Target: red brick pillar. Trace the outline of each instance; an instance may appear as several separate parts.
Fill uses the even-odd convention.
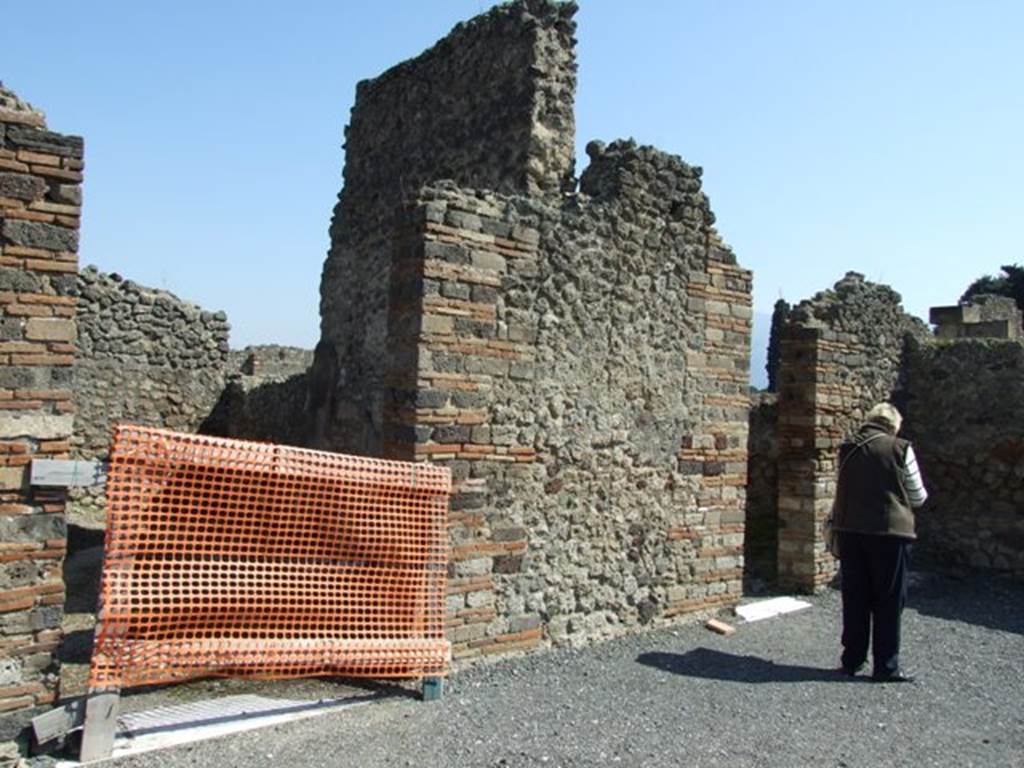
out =
[[[66,458],[72,431],[71,369],[75,348],[75,288],[81,197],[83,143],[81,138],[47,132],[43,116],[0,86],[0,713],[0,759],[14,756],[13,740],[32,716],[57,698],[59,679],[55,652],[61,638],[64,592],[61,567],[66,545],[65,491],[36,489],[29,486],[29,465],[34,458]]]
[[[778,542],[777,563],[779,584],[782,588],[806,592],[813,592],[819,584],[819,570],[824,574],[831,564],[825,558],[831,559],[825,550],[821,530],[821,519],[827,512],[819,468],[820,451],[816,445],[818,415],[817,411],[818,347],[822,330],[794,325],[786,326],[780,345],[780,360],[778,390]]]

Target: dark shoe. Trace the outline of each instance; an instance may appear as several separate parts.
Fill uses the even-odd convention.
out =
[[[860,669],[858,668],[853,668],[841,665],[835,670],[840,674],[849,677],[855,677]]]
[[[915,677],[909,674],[898,672],[891,673],[873,674],[871,678],[873,682],[882,683],[911,683],[915,682]]]

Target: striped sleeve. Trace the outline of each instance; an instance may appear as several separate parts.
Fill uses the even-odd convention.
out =
[[[911,445],[907,446],[904,466],[905,472],[905,486],[908,496],[910,502],[913,507],[919,507],[924,504],[928,496],[927,492],[924,486],[915,454]]]

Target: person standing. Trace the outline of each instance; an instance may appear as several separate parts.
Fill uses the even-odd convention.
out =
[[[870,640],[873,662],[872,680],[879,682],[913,682],[913,677],[900,669],[901,614],[905,603],[911,545],[915,538],[914,508],[922,506],[927,496],[911,443],[896,436],[903,420],[899,412],[891,403],[879,403],[868,412],[865,422],[840,448],[836,499],[833,515],[833,528],[837,536],[841,566],[842,616],[843,620],[841,672],[853,677],[866,663]]]

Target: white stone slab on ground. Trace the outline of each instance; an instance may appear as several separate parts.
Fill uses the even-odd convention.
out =
[[[379,693],[364,696],[312,701],[273,699],[256,695],[235,695],[199,702],[164,707],[120,716],[112,756],[106,760],[89,763],[94,764],[156,750],[316,716],[346,708],[366,704],[383,696]],[[76,761],[66,760],[57,763],[57,768],[70,768],[84,764]]]
[[[811,603],[790,597],[776,597],[736,606],[735,613],[746,621],[751,622],[761,620],[811,607]]]

